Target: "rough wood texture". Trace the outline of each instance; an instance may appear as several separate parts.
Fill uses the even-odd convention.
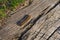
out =
[[[59,29],[60,28],[60,1],[59,0],[33,0],[32,4],[24,9],[25,9],[21,10],[19,12],[17,12],[13,15],[7,20],[7,24],[6,27],[0,30],[0,39],[2,39],[2,40],[17,40],[18,38],[19,40],[60,40],[60,33],[59,32],[60,32],[60,29]],[[32,16],[32,19],[29,24],[25,26],[22,26],[22,27],[21,26],[18,26],[16,25],[16,22],[22,18],[25,14],[30,14]],[[34,19],[36,19],[35,22]],[[37,18],[37,19],[36,18]],[[59,29],[59,30],[58,29]]]

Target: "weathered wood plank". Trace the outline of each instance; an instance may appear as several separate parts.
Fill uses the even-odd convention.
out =
[[[9,22],[8,25],[4,28],[2,30],[0,30],[0,38],[2,38],[3,40],[13,40],[13,37],[15,39],[17,37],[21,38],[19,40],[47,40],[47,38],[55,31],[55,29],[57,29],[58,26],[60,26],[60,6],[59,3],[57,3],[59,0],[37,0],[36,5],[35,4],[33,4],[36,7],[30,6],[22,10],[22,11],[17,12],[18,14],[12,15],[12,17],[10,18],[11,20],[8,21]],[[17,26],[15,21],[17,21],[20,18],[21,20],[22,16],[24,16],[25,14],[30,14],[32,17],[34,21],[35,18],[37,18],[38,15],[40,15],[40,17],[37,19],[36,23],[33,24],[33,23],[30,22],[29,25],[25,26],[24,27],[18,26]],[[51,40],[55,40],[52,38],[52,39],[50,38]],[[19,16],[17,19],[16,16]],[[34,2],[35,3],[36,0]],[[47,8],[47,7],[49,7]],[[20,15],[22,15],[20,16]],[[45,9],[45,10],[44,9]],[[47,10],[46,10],[47,9]],[[43,10],[44,10],[44,11]],[[19,14],[20,13],[20,14]],[[19,14],[19,15],[18,14]],[[13,19],[14,18],[14,19]],[[57,37],[58,38],[58,37]]]

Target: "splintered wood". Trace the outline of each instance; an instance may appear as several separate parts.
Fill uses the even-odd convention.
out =
[[[32,4],[24,9],[20,11],[23,11],[19,13],[18,11],[17,14],[20,13],[18,14],[23,14],[21,16],[25,16],[23,15],[28,14],[32,16],[32,20],[26,25],[22,27],[17,25],[16,22],[15,22],[12,20],[16,20],[19,21],[16,19],[10,20],[13,22],[8,23],[10,22],[7,23],[6,27],[0,30],[0,39],[3,40],[60,40],[60,1],[58,0],[33,0]],[[14,15],[11,16],[12,18]],[[22,17],[19,18],[21,19]],[[36,5],[35,6],[35,4],[36,4]],[[24,14],[24,12],[25,12],[25,13]],[[15,15],[16,16],[16,13]]]

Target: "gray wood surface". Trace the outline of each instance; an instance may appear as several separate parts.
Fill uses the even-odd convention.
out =
[[[55,32],[55,30],[60,26],[60,1],[59,0],[33,0],[32,4],[29,6],[21,10],[20,10],[10,17],[7,21],[7,25],[3,29],[0,30],[0,38],[1,40],[18,40],[19,39],[19,40],[60,40],[60,34],[58,33],[58,30]],[[18,26],[16,23],[17,21],[20,20],[25,14],[28,14],[31,15],[32,18],[32,21],[37,18],[39,16],[39,19],[37,19],[37,21],[35,23],[30,22],[27,26]],[[53,32],[55,33],[53,34]],[[40,15],[40,16],[39,15]],[[60,31],[59,31],[60,32]],[[52,34],[53,34],[53,35]],[[52,36],[51,36],[52,35]]]

